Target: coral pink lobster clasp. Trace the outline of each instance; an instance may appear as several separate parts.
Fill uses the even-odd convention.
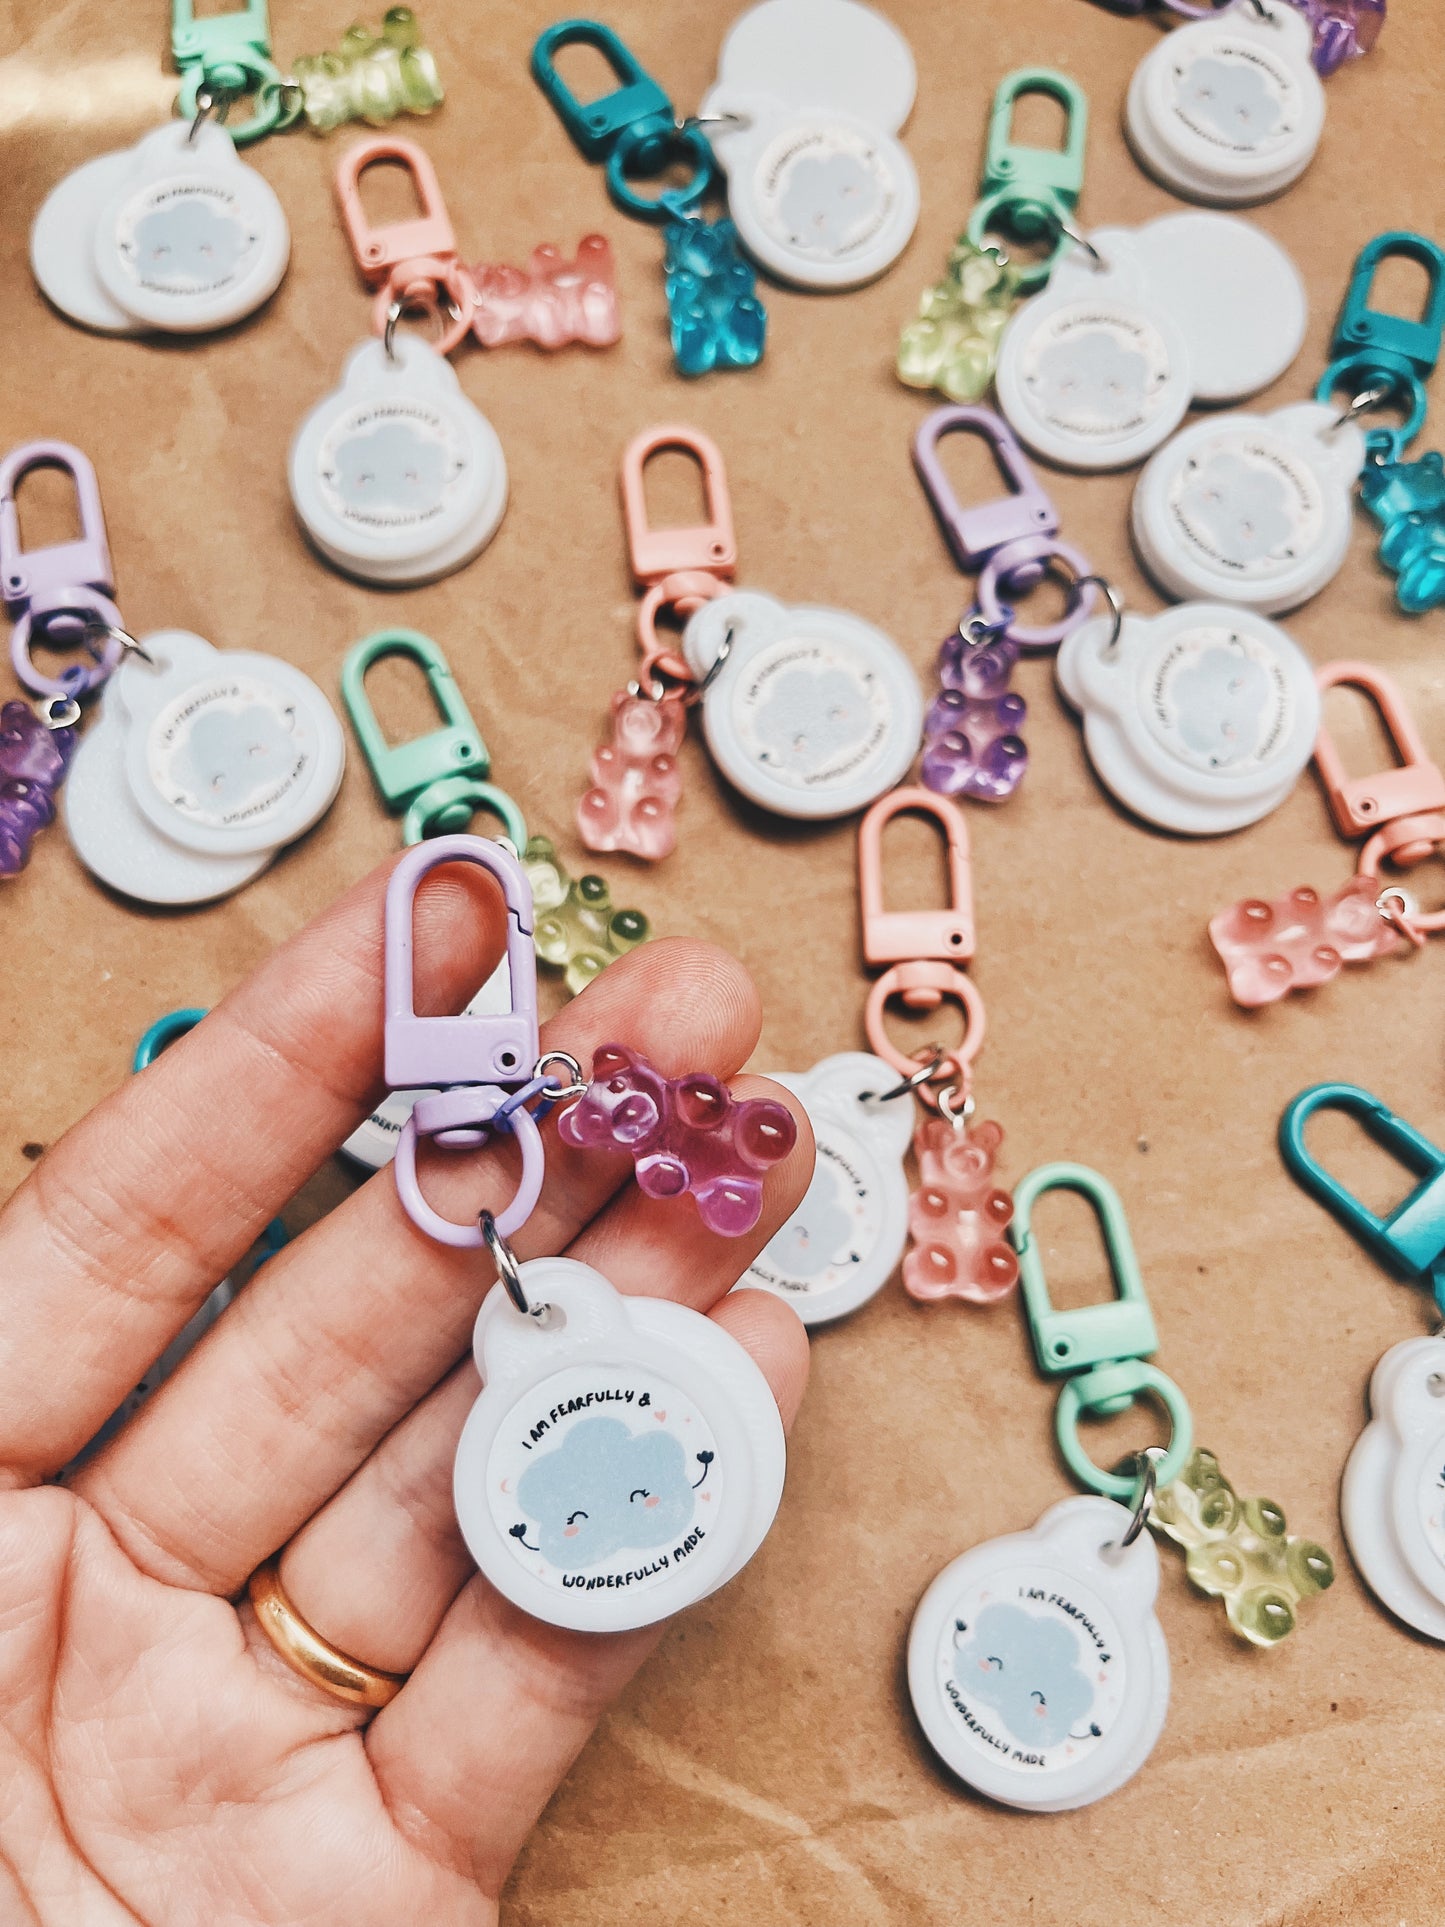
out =
[[[1316,675],[1322,693],[1337,686],[1361,689],[1374,703],[1401,763],[1397,767],[1351,778],[1325,724],[1321,724],[1315,748],[1315,763],[1336,826],[1347,839],[1374,832],[1367,848],[1374,860],[1364,874],[1377,875],[1379,862],[1387,859],[1403,867],[1425,860],[1445,839],[1445,775],[1431,759],[1399,687],[1387,674],[1364,662],[1344,661],[1325,665]]]
[[[975,934],[968,832],[963,814],[948,798],[921,787],[905,787],[888,793],[870,808],[860,823],[858,850],[864,957],[870,966],[923,960],[966,962],[974,955]],[[895,816],[909,810],[930,816],[941,826],[946,842],[950,895],[949,905],[939,909],[888,911],[884,906],[881,847],[884,828]],[[905,1001],[922,1008],[916,997],[905,995]]]
[[[453,312],[444,318],[438,347],[448,354],[471,329],[475,295],[470,276],[458,261],[455,235],[433,164],[419,144],[397,136],[379,135],[355,144],[343,155],[336,173],[336,190],[344,223],[362,278],[378,291],[373,314],[374,331],[383,334],[390,311],[397,305],[438,307],[437,289],[445,291]],[[384,225],[372,225],[361,202],[360,177],[370,165],[387,162],[399,163],[411,180],[421,212],[417,217]]]
[[[659,585],[668,577],[682,574],[731,579],[737,557],[732,511],[723,458],[715,443],[700,431],[677,423],[644,430],[628,443],[621,462],[621,490],[631,566],[637,581],[648,586]],[[707,520],[692,527],[653,529],[648,521],[643,472],[651,456],[670,447],[692,456],[701,470]]]
[[[97,475],[88,457],[78,447],[58,441],[34,441],[12,451],[0,464],[0,593],[13,614],[40,602],[87,590],[109,599],[114,595],[113,572]],[[21,545],[16,492],[22,479],[39,467],[57,468],[69,476],[75,493],[80,531],[78,538],[27,552]]]
[[[968,976],[954,966],[928,959],[897,963],[872,985],[865,1009],[865,1029],[872,1051],[909,1080],[918,1072],[920,1060],[901,1051],[888,1036],[885,1021],[887,1005],[895,995],[911,1008],[923,1010],[937,1008],[947,996],[956,999],[965,1013],[965,1034],[959,1044],[940,1056],[930,1081],[922,1084],[916,1093],[927,1102],[938,1102],[934,1087],[955,1073],[966,1094],[973,1062],[983,1043],[986,1019],[982,997]]]

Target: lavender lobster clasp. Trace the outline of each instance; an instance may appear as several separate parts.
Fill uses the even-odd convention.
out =
[[[74,446],[57,441],[35,441],[14,450],[0,464],[0,587],[6,607],[13,615],[82,590],[110,599],[114,594],[114,580],[97,475],[87,456]],[[74,487],[81,533],[76,539],[30,551],[22,549],[16,499],[17,487],[27,474],[40,467],[53,467],[67,473]]]

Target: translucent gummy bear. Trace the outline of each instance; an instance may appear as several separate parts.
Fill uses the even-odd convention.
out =
[[[346,32],[337,51],[297,58],[293,64],[294,79],[301,89],[303,110],[311,128],[324,133],[355,119],[382,126],[403,113],[424,115],[443,102],[444,95],[433,56],[422,44],[420,26],[410,8],[397,6],[386,11],[379,35],[356,23]]]
[[[1209,1597],[1222,1597],[1233,1630],[1259,1646],[1273,1645],[1293,1631],[1298,1605],[1329,1587],[1335,1577],[1331,1555],[1316,1543],[1288,1534],[1284,1511],[1270,1499],[1240,1500],[1210,1451],[1195,1449],[1176,1481],[1158,1492],[1148,1523],[1186,1549],[1186,1570],[1192,1583]]]
[[[691,377],[722,368],[747,368],[756,365],[765,350],[766,314],[756,295],[755,271],[740,252],[735,227],[729,219],[711,223],[697,216],[670,222],[665,231],[665,279],[675,361],[680,372]]]
[[[1018,645],[1002,637],[974,644],[955,631],[943,643],[938,660],[938,675],[943,687],[925,715],[922,781],[932,790],[952,797],[965,796],[984,801],[1001,801],[1012,794],[1027,768],[1028,750],[1019,732],[1027,713],[1025,700],[1007,687],[1019,653]]]
[[[652,861],[670,855],[676,844],[675,811],[681,796],[681,777],[676,758],[686,727],[686,712],[681,701],[669,698],[659,702],[623,691],[613,696],[610,740],[595,752],[591,764],[592,787],[580,799],[576,818],[585,847],[596,852],[623,851]]]
[[[1216,915],[1209,925],[1209,936],[1224,964],[1234,1000],[1245,1008],[1256,1008],[1279,1000],[1292,990],[1309,990],[1333,980],[1345,963],[1368,962],[1394,951],[1403,939],[1376,907],[1383,886],[1379,879],[1355,875],[1333,897],[1323,898],[1312,888],[1302,887],[1275,901],[1245,900]]]
[[[1019,299],[1020,273],[993,249],[978,250],[962,235],[951,250],[944,278],[923,292],[916,317],[901,332],[896,365],[899,379],[911,387],[937,390],[955,402],[977,402],[986,395],[995,370],[999,341]]]
[[[1382,525],[1381,561],[1397,575],[1397,600],[1405,613],[1418,614],[1445,605],[1445,457],[1433,450],[1411,463],[1386,462],[1366,468],[1360,483],[1361,500]]]
[[[911,1296],[928,1303],[952,1297],[982,1305],[1005,1297],[1019,1280],[1017,1255],[1002,1236],[1014,1213],[1010,1194],[993,1182],[995,1161],[1004,1133],[999,1125],[989,1121],[962,1131],[946,1117],[930,1117],[921,1124],[913,1140],[919,1183],[909,1202],[909,1227],[912,1243],[903,1261],[903,1283]]]
[[[737,1100],[718,1078],[696,1072],[668,1079],[623,1045],[607,1045],[595,1052],[590,1088],[560,1119],[559,1135],[571,1146],[625,1150],[634,1158],[639,1188],[654,1199],[693,1194],[704,1225],[723,1236],[743,1235],[755,1225],[761,1212],[763,1173],[788,1155],[796,1141],[796,1123],[788,1108],[770,1099]]]
[[[1330,75],[1348,60],[1370,52],[1378,40],[1386,16],[1386,0],[1291,0],[1291,4],[1304,13],[1314,31],[1312,59],[1316,70],[1323,76]]]
[[[558,861],[553,844],[545,837],[533,836],[523,852],[523,866],[532,891],[536,919],[534,937],[538,957],[545,963],[563,971],[567,992],[575,995],[609,964],[647,939],[651,931],[647,918],[636,909],[614,910],[606,880],[592,873],[573,880]]]
[[[529,340],[549,350],[576,342],[601,348],[616,343],[621,333],[614,261],[610,245],[603,235],[591,234],[580,240],[575,258],[569,261],[553,243],[534,248],[528,269],[480,263],[473,271],[474,292],[473,333],[484,347]]]
[[[12,700],[0,707],[0,877],[16,875],[27,863],[33,838],[54,820],[56,813],[56,794],[63,781],[77,741],[75,726],[50,727],[26,701]]]

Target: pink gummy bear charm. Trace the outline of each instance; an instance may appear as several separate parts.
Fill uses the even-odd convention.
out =
[[[676,846],[675,810],[681,797],[681,777],[676,758],[686,727],[686,711],[680,698],[656,700],[623,691],[613,696],[611,740],[595,751],[591,765],[592,786],[580,800],[576,817],[583,844],[594,852],[624,851],[650,861],[667,857]]]
[[[16,875],[26,864],[35,835],[54,820],[56,813],[55,793],[63,781],[78,736],[74,726],[51,728],[24,701],[13,700],[0,707],[0,877]]]
[[[472,325],[477,340],[487,348],[528,339],[549,350],[577,342],[596,347],[611,346],[621,334],[613,255],[605,237],[593,233],[579,243],[575,259],[570,262],[554,244],[543,244],[533,251],[528,270],[505,265],[479,264],[473,272],[474,299]]]
[[[962,1131],[944,1117],[927,1118],[913,1139],[920,1183],[909,1202],[909,1231],[913,1241],[903,1261],[903,1283],[911,1296],[926,1303],[953,1297],[979,1304],[998,1302],[1014,1287],[1020,1274],[1016,1254],[1002,1236],[1014,1213],[1010,1194],[992,1182],[997,1152],[1004,1136],[1000,1125],[990,1121]]]
[[[1309,990],[1331,981],[1346,963],[1369,962],[1398,948],[1403,938],[1377,908],[1382,888],[1380,879],[1356,874],[1333,897],[1323,898],[1312,888],[1302,887],[1275,901],[1245,900],[1218,914],[1209,925],[1209,936],[1224,964],[1234,1001],[1246,1008],[1257,1008],[1279,1000],[1292,990]]]
[[[596,1051],[590,1088],[560,1119],[559,1136],[573,1147],[624,1149],[634,1158],[639,1186],[649,1197],[670,1199],[691,1191],[707,1229],[725,1236],[741,1236],[755,1225],[761,1213],[763,1172],[787,1156],[797,1140],[796,1122],[785,1105],[768,1099],[736,1100],[722,1081],[699,1072],[668,1079],[626,1047],[611,1044]]]

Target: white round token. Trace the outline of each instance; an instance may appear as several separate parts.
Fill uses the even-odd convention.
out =
[[[653,1623],[704,1597],[734,1575],[766,1536],[781,1496],[786,1454],[781,1422],[769,1388],[751,1358],[713,1321],[679,1306],[619,1295],[599,1273],[571,1259],[541,1259],[520,1266],[522,1284],[531,1304],[551,1306],[551,1316],[534,1320],[515,1310],[501,1285],[494,1287],[478,1315],[474,1346],[483,1386],[460,1438],[453,1482],[458,1518],[472,1557],[497,1590],[534,1617],[579,1631],[619,1631]]]
[[[1155,298],[1169,309],[1188,343],[1190,378],[1195,402],[1225,403],[1238,401],[1265,388],[1288,369],[1300,351],[1308,322],[1308,298],[1301,274],[1290,256],[1263,230],[1242,217],[1208,212],[1183,212],[1161,217],[1137,230],[1137,245]]]
[[[1342,1486],[1342,1521],[1352,1556],[1367,1585],[1386,1608],[1425,1636],[1445,1642],[1445,1339],[1431,1336],[1392,1346],[1376,1367],[1369,1390],[1372,1418],[1351,1452]]]
[[[1085,623],[1062,644],[1055,667],[1060,689],[1083,718],[1085,747],[1098,778],[1128,809],[1160,828],[1190,835],[1219,835],[1259,820],[1283,802],[1312,756],[1320,720],[1320,699],[1312,664],[1284,630],[1250,609],[1218,603],[1189,602],[1150,618],[1125,615],[1116,643],[1108,616]]]
[[[890,20],[857,0],[766,0],[741,15],[728,30],[719,54],[718,84],[792,103],[822,104],[891,133],[899,131],[910,113],[916,93],[916,68],[908,42]]]
[[[133,655],[117,670],[117,694],[127,716],[126,771],[133,798],[157,831],[181,847],[210,857],[270,853],[304,834],[326,812],[339,789],[345,757],[344,737],[334,712],[317,685],[288,662],[255,652],[218,651],[199,637],[177,631],[151,637],[145,646],[152,662]]]
[[[1264,200],[1281,192],[1304,172],[1319,145],[1325,114],[1324,90],[1311,62],[1312,28],[1304,14],[1282,1],[1264,8],[1234,8],[1226,16],[1177,27],[1162,38],[1135,71],[1127,97],[1124,128],[1138,157],[1148,171],[1186,199],[1230,205]]]
[[[848,1052],[825,1058],[805,1074],[772,1073],[774,1079],[800,1097],[812,1125],[816,1150],[814,1174],[802,1203],[739,1280],[736,1289],[762,1288],[787,1301],[806,1325],[821,1324],[856,1310],[878,1292],[897,1268],[907,1238],[908,1186],[903,1165],[914,1131],[911,1101],[879,1102],[880,1095],[895,1088],[899,1078],[885,1062],[865,1052]]]
[[[1125,1551],[1120,1543],[1130,1521],[1130,1511],[1106,1499],[1084,1496],[1053,1506],[1032,1530],[984,1542],[952,1562],[930,1585],[914,1616],[908,1644],[908,1688],[921,1727],[939,1757],[965,1782],[998,1802],[1032,1811],[1064,1811],[1089,1804],[1116,1790],[1135,1774],[1154,1748],[1168,1711],[1170,1675],[1167,1647],[1154,1610],[1158,1584],[1158,1555],[1146,1531]]]
[[[1355,422],[1341,422],[1334,408],[1310,401],[1263,416],[1242,414],[1208,418],[1181,431],[1152,457],[1136,485],[1132,513],[1133,535],[1144,566],[1163,592],[1178,598],[1225,599],[1271,615],[1298,606],[1323,589],[1343,565],[1351,541],[1354,484],[1365,463],[1365,438]]]
[[[700,681],[709,678],[700,708],[709,749],[726,779],[759,806],[792,818],[822,820],[861,810],[904,778],[918,750],[924,705],[916,676],[894,642],[854,614],[814,607],[787,607],[760,593],[737,593],[710,600],[690,619],[684,632],[685,657]]]
[[[289,259],[290,235],[281,204],[264,178],[240,158],[229,135],[212,121],[192,130],[184,120],[155,129],[132,150],[132,167],[97,213],[94,231],[95,274],[108,297],[145,326],[176,333],[202,332],[232,324],[255,311],[280,285]]]
[[[111,298],[99,280],[95,260],[95,233],[99,213],[134,166],[134,151],[128,148],[98,156],[61,178],[42,204],[32,225],[29,256],[35,279],[45,297],[67,317],[94,331],[119,335],[139,333],[143,324]]]
[[[299,427],[289,455],[289,482],[298,517],[318,549],[341,570],[367,580],[396,585],[428,582],[463,566],[491,540],[507,507],[508,475],[501,444],[491,423],[466,397],[450,364],[417,335],[397,334],[390,358],[380,340],[368,340],[350,354],[340,387],[317,404]]]

